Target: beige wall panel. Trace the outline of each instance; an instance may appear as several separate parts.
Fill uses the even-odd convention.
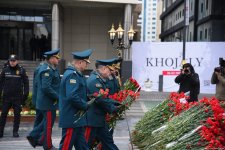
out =
[[[72,24],[68,22],[64,22],[64,30],[63,28],[64,33],[71,33],[72,29]]]
[[[71,59],[71,55],[70,54],[72,47],[71,46],[71,42],[64,42],[64,50],[63,48],[64,54],[64,58],[66,61],[70,61]]]
[[[102,34],[91,34],[90,39],[90,43],[98,43],[107,44],[108,40],[108,37],[106,33],[106,35]]]
[[[90,19],[90,23],[93,25],[104,25],[108,24],[109,18],[109,16],[99,16],[101,15],[97,16],[98,15],[94,16],[91,16]]]
[[[89,42],[90,38],[89,40],[90,36],[89,34],[72,34],[72,43],[80,42],[84,42],[89,43]]]
[[[90,14],[93,14],[97,16],[108,16],[108,9],[106,8],[97,9],[93,8],[89,8],[88,11]]]
[[[72,51],[82,50],[86,49],[91,48],[95,50],[91,58],[94,62],[97,59],[107,59],[117,57],[117,51],[113,49],[109,39],[108,32],[111,28],[111,24],[114,23],[117,30],[118,24],[121,21],[123,25],[123,13],[122,9],[116,8],[117,9],[111,8],[83,8],[71,7],[69,8],[64,8],[64,23],[63,27],[64,32],[63,35],[63,39],[64,45],[63,43],[64,59],[66,60],[66,64],[72,59],[71,54]],[[94,69],[94,63],[90,65],[90,69]]]
[[[78,51],[88,49],[92,47],[89,46],[89,42],[81,41],[83,42],[79,41],[81,42],[72,42],[72,50],[74,51]]]
[[[104,25],[91,25],[90,28],[90,34],[101,34],[107,36],[108,36],[108,31],[110,30],[110,26]]]
[[[90,25],[88,24],[86,25],[85,23],[84,25],[80,24],[73,24],[72,27],[72,34],[76,36],[78,34],[89,34],[90,32]]]
[[[64,33],[64,35],[63,42],[66,43],[70,43],[71,46],[72,42],[72,34],[70,33]]]

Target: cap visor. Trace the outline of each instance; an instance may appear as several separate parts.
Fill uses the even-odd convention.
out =
[[[11,59],[8,60],[10,61],[16,61],[18,59],[13,58]]]

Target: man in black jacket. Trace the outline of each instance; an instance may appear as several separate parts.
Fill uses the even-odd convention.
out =
[[[190,99],[189,97],[188,102],[198,101],[198,95],[200,91],[200,87],[199,76],[195,71],[193,67],[190,63],[187,63],[183,65],[183,69],[181,70],[181,74],[179,75],[175,78],[175,82],[179,84],[180,85],[179,90],[178,92],[180,93],[182,92],[187,93],[185,92],[190,92]]]
[[[8,112],[11,107],[14,109],[14,120],[13,133],[13,137],[19,137],[18,131],[19,129],[20,119],[21,105],[24,105],[29,93],[29,84],[28,77],[24,68],[18,65],[18,57],[15,55],[10,55],[9,61],[9,65],[4,68],[3,69],[0,75],[0,96],[2,96],[3,103],[2,104],[2,111],[0,119],[0,138],[3,137],[4,127],[5,125]]]

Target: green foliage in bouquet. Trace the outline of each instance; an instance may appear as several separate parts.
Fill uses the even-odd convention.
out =
[[[141,86],[139,84],[134,78],[130,77],[131,78],[127,79],[123,86],[122,85],[121,90],[130,90],[135,91]]]
[[[131,95],[127,95],[126,97],[121,103],[120,107],[116,113],[111,114],[107,114],[106,116],[106,120],[111,130],[112,129],[116,126],[117,121],[123,117],[125,113],[126,110],[129,110],[132,104],[136,99],[136,96]],[[134,92],[132,93],[136,95]]]

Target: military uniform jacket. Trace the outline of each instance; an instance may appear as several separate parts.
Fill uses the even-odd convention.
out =
[[[119,92],[119,85],[118,81],[114,75],[113,74],[111,79],[108,79],[109,93],[110,95],[114,95],[112,94]]]
[[[116,109],[116,108],[112,102],[114,100],[107,98],[97,98],[93,104],[92,104],[88,110],[87,116],[88,120],[88,126],[97,127],[102,127],[106,124],[105,117],[106,113],[112,113],[117,110]],[[88,79],[87,78],[88,94],[90,94],[91,95],[96,92],[98,93],[100,89],[104,89],[109,88],[107,82],[107,80],[102,79],[98,72],[94,71],[93,71]]]
[[[82,110],[85,111],[87,110],[87,89],[85,77],[78,71],[73,67],[69,66],[66,70],[64,74],[60,85],[59,104],[60,117],[59,118],[59,127],[66,128],[71,128],[85,126],[87,125],[87,120],[86,115],[79,119],[80,115],[76,115],[78,111]],[[74,121],[79,120],[76,122]]]
[[[11,99],[16,100],[25,100],[27,97],[29,93],[29,84],[28,77],[24,68],[18,65],[14,67],[7,66],[3,69],[0,75],[0,96],[3,91],[3,99],[7,100]]]
[[[49,63],[45,63],[39,68],[38,72],[36,80],[37,80],[37,91],[36,104],[36,108],[40,110],[56,110],[58,105],[57,105],[59,89],[60,81],[60,75],[57,69],[55,69],[48,64]]]
[[[37,84],[38,79],[38,75],[37,75],[39,70],[42,64],[43,66],[43,64],[42,62],[35,70],[33,74],[33,82],[32,97],[32,103],[35,107],[36,106],[37,92],[37,86],[38,82]]]

